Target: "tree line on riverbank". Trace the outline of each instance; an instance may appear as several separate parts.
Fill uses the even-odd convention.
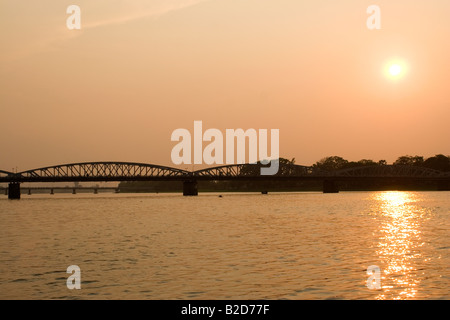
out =
[[[198,181],[198,192],[250,192],[273,191],[322,191],[322,181],[273,181],[232,180],[228,181]],[[425,182],[400,183],[394,179],[380,183],[379,181],[354,182],[348,182],[340,183],[340,190],[391,190],[395,189],[402,190],[435,190],[435,183]],[[177,192],[182,192],[182,184],[178,181],[126,181],[119,184],[120,192],[148,192],[152,193]],[[349,161],[339,156],[329,156],[318,161],[311,167],[330,172],[346,169],[367,166],[379,166],[388,165],[387,161],[383,160],[375,161],[368,159],[364,159],[357,161]],[[432,157],[426,158],[422,156],[402,156],[392,163],[394,165],[400,165],[415,166],[427,168],[445,172],[450,171],[450,156],[446,156],[441,153]],[[295,158],[290,160],[284,158],[280,158],[280,167],[287,166],[295,164]]]
[[[450,156],[446,156],[442,154],[439,154],[426,159],[422,156],[410,156],[408,155],[399,157],[392,165],[405,165],[423,167],[445,172],[450,171]],[[328,171],[334,171],[351,168],[365,166],[387,165],[386,160],[380,160],[376,162],[372,160],[364,159],[357,161],[349,161],[338,156],[331,156],[322,159],[314,164],[313,167],[319,168]]]

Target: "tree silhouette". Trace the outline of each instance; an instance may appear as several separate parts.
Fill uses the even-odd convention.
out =
[[[402,156],[397,159],[393,164],[396,165],[405,165],[418,166],[422,166],[424,162],[424,157],[422,156],[413,156],[405,155],[407,156]]]
[[[339,170],[345,168],[348,164],[349,162],[341,157],[337,156],[330,156],[320,160],[313,165],[313,167],[323,170],[328,171],[334,171]]]
[[[447,172],[445,171],[450,171],[450,156],[446,156],[444,155],[440,154],[434,156],[427,159],[423,162],[423,166],[429,168],[437,170]]]

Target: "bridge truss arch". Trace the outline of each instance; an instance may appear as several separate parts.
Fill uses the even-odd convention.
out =
[[[328,172],[311,166],[305,166],[279,163],[279,165],[277,173],[273,175],[261,175],[261,168],[268,167],[268,165],[254,164],[248,164],[226,165],[202,169],[192,173],[196,177],[201,177],[214,179],[215,178],[221,179],[230,178],[261,178],[268,177],[266,178],[275,177],[302,177],[325,176],[332,175]]]
[[[24,171],[16,174],[16,178],[22,181],[104,181],[140,180],[144,180],[154,178],[178,178],[191,175],[190,172],[175,168],[150,164],[127,162],[85,162],[83,163],[75,163],[52,166]]]
[[[441,177],[450,177],[450,171],[446,171],[448,172],[442,172]]]
[[[388,177],[429,178],[439,177],[442,176],[443,172],[436,170],[428,168],[415,166],[393,165],[378,165],[374,166],[366,166],[351,168],[340,170],[335,173],[335,176],[340,177]]]
[[[0,177],[7,177],[13,175],[14,173],[2,170],[0,170]]]

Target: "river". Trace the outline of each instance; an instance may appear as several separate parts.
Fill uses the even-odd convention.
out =
[[[450,263],[450,192],[342,192],[338,194],[307,193],[233,194],[201,194],[197,197],[184,197],[178,194],[50,194],[22,195],[22,200],[7,200],[5,195],[0,197],[0,299],[450,299]],[[71,264],[80,267],[81,289],[68,290],[66,282],[70,275],[66,271]],[[379,287],[367,287],[369,265],[380,269]]]

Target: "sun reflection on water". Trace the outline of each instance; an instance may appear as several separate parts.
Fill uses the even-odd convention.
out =
[[[421,238],[421,223],[425,217],[426,213],[424,209],[417,205],[417,195],[411,192],[384,192],[373,195],[377,205],[376,209],[380,222],[378,231],[380,235],[378,245],[377,254],[383,267],[381,280],[382,286],[382,292],[376,299],[410,299],[416,297],[419,283],[416,264],[417,259],[421,258],[420,248],[424,245]]]

